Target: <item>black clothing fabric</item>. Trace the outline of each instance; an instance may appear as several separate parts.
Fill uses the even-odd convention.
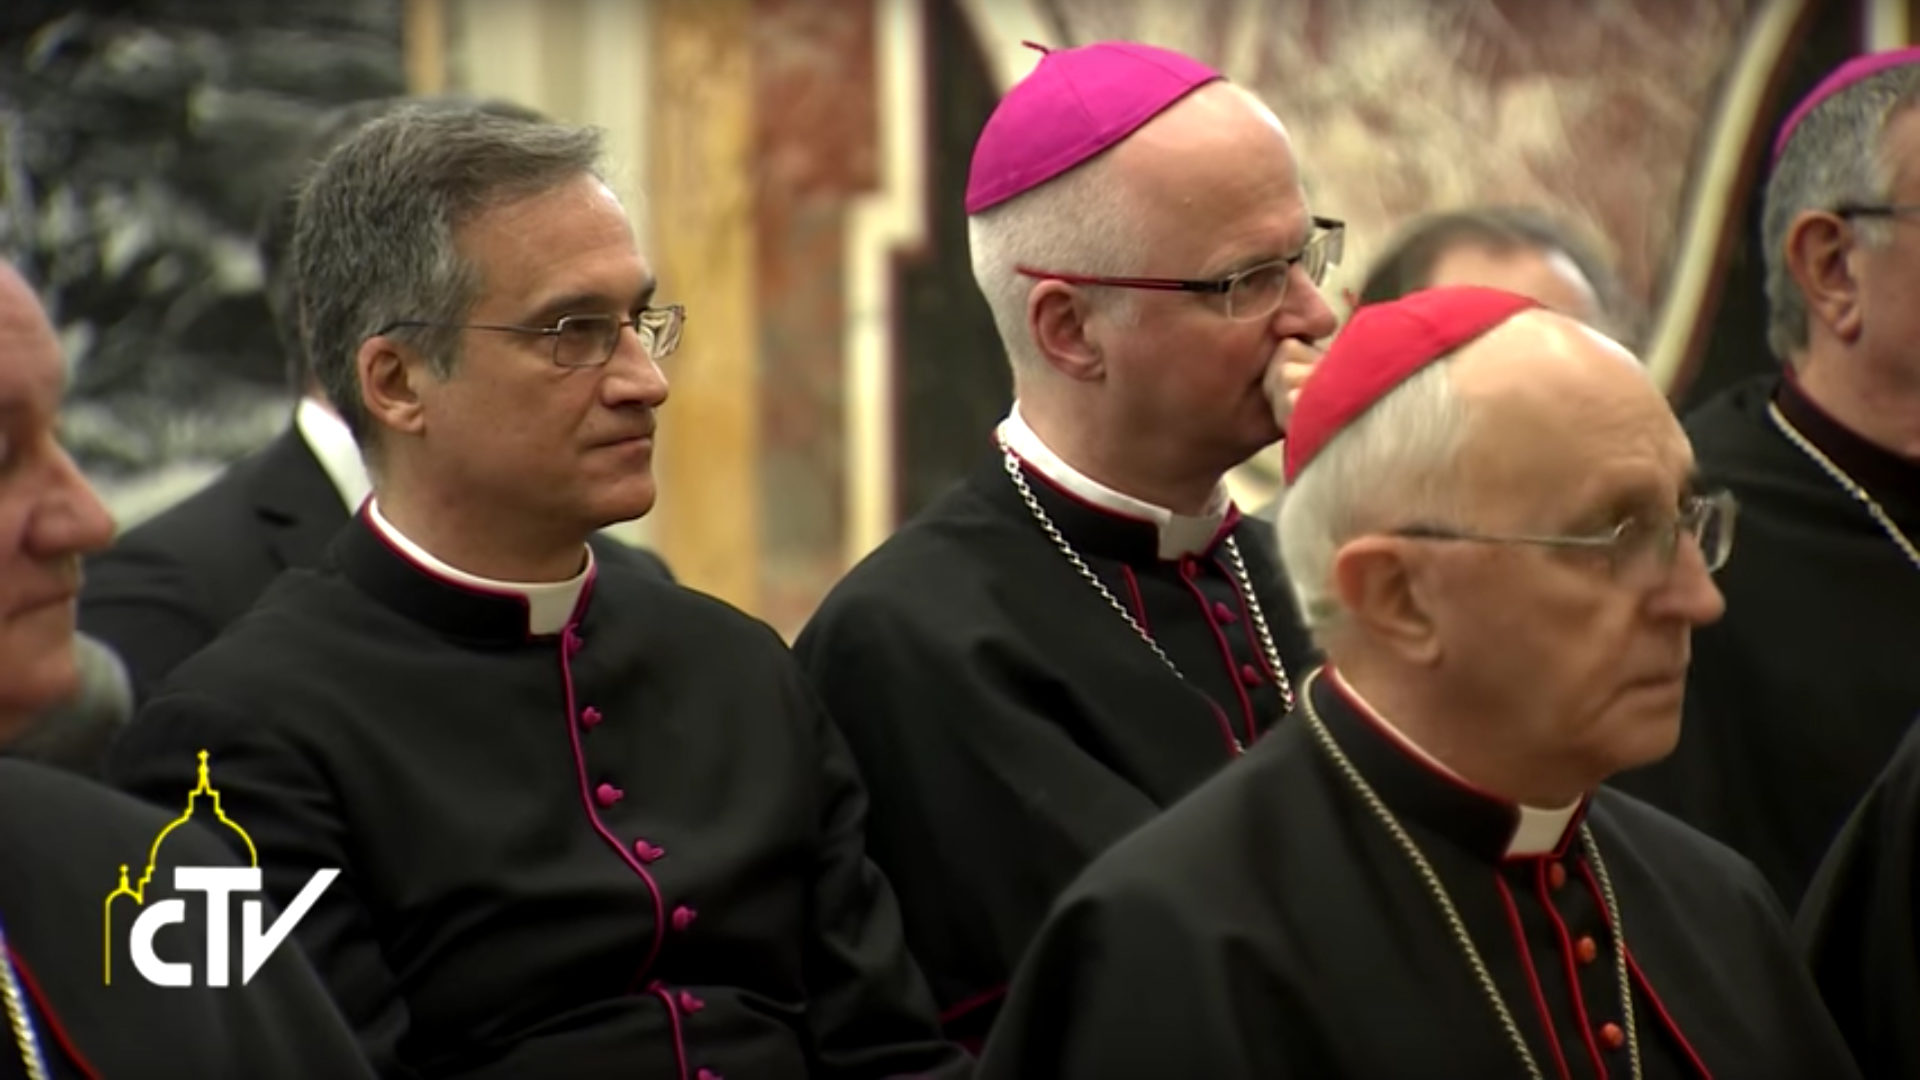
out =
[[[1064,895],[1022,966],[981,1062],[980,1076],[1100,1080],[1192,1076],[1220,1080],[1373,1080],[1520,1077],[1527,1072],[1427,880],[1297,710],[1243,759],[1103,855]],[[1331,736],[1422,853],[1446,891],[1542,1076],[1630,1076],[1629,1053],[1603,882],[1611,881],[1629,950],[1629,979],[1644,1076],[1798,1080],[1859,1075],[1793,949],[1784,915],[1759,874],[1728,849],[1630,797],[1603,788],[1581,808],[1600,855],[1587,851],[1575,819],[1547,855],[1508,856],[1519,809],[1445,775],[1409,752],[1322,674],[1308,691]]]
[[[249,982],[222,987],[157,987],[136,978],[129,964],[117,964],[111,985],[103,975],[103,905],[115,885],[118,866],[145,861],[161,831],[179,814],[192,781],[172,791],[165,811],[65,773],[19,761],[0,761],[0,922],[25,995],[43,1060],[55,1078],[182,1080],[351,1080],[374,1075],[340,1016],[299,950],[287,943],[274,952]],[[166,853],[173,865],[242,866],[228,849],[191,821],[168,834]],[[207,927],[195,898],[192,917],[162,932],[165,954],[180,961],[205,958]],[[0,1080],[28,1076],[11,1027],[0,1027]]]
[[[1728,605],[1721,621],[1695,631],[1681,738],[1675,753],[1661,763],[1617,778],[1614,785],[1661,807],[1738,850],[1759,866],[1792,911],[1835,835],[1920,712],[1920,665],[1913,662],[1920,637],[1920,573],[1864,508],[1769,420],[1766,405],[1776,399],[1788,420],[1874,497],[1905,534],[1920,543],[1920,468],[1866,442],[1824,414],[1787,380],[1771,377],[1738,385],[1706,404],[1686,422],[1706,487],[1729,487],[1741,502],[1730,561],[1716,576]]]
[[[1209,777],[1280,718],[1286,708],[1225,540],[1233,537],[1285,668],[1302,672],[1314,654],[1274,560],[1272,527],[1231,513],[1204,552],[1162,560],[1156,524],[1091,506],[1027,467],[1028,487],[1077,554],[1180,671],[1177,676],[1059,549],[1022,500],[996,447],[970,476],[879,547],[834,589],[796,642],[796,652],[847,737],[872,793],[871,852],[899,894],[910,945],[928,976],[952,1036],[973,1043],[987,1031],[1008,978],[1053,899],[1096,854]]]
[[[246,617],[169,679],[113,749],[108,774],[127,789],[151,798],[175,791],[196,750],[208,749],[230,812],[253,830],[269,891],[281,904],[319,867],[344,871],[298,928],[299,939],[383,1076],[468,1078],[854,1078],[963,1074],[969,1062],[940,1039],[930,998],[904,946],[892,894],[863,853],[864,798],[853,763],[776,634],[735,611],[633,566],[600,565],[562,634],[531,635],[526,598],[465,588],[429,573],[392,547],[362,513],[335,541],[326,567],[285,573]]]

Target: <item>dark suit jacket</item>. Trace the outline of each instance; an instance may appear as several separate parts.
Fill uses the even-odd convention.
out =
[[[335,486],[297,429],[293,425],[265,448],[235,463],[206,488],[121,536],[110,549],[88,560],[79,611],[80,628],[108,644],[126,664],[136,702],[144,701],[158,682],[178,664],[208,644],[253,604],[282,570],[317,566],[330,540],[350,518]],[[655,554],[598,536],[593,544],[599,560],[642,565],[671,580],[671,573]]]

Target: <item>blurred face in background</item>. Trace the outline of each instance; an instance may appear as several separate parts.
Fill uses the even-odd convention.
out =
[[[1476,285],[1497,288],[1533,299],[1545,307],[1590,325],[1601,326],[1602,313],[1596,290],[1572,259],[1562,252],[1538,248],[1515,248],[1501,251],[1483,245],[1462,245],[1448,250],[1435,261],[1428,283],[1429,287]]]

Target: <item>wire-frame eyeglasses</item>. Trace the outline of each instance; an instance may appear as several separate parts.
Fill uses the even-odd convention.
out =
[[[1179,291],[1223,296],[1227,317],[1236,320],[1254,320],[1270,316],[1284,303],[1293,268],[1297,265],[1316,288],[1324,283],[1328,270],[1339,264],[1344,248],[1344,221],[1325,217],[1313,217],[1314,231],[1298,253],[1289,257],[1260,263],[1220,278],[1201,280],[1165,278],[1086,275],[1044,270],[1022,265],[1016,271],[1031,278],[1077,284],[1160,291]]]
[[[1433,525],[1415,525],[1393,530],[1392,535],[1421,540],[1467,541],[1597,550],[1608,555],[1615,578],[1632,587],[1647,587],[1665,580],[1674,563],[1682,534],[1691,538],[1699,548],[1709,573],[1721,569],[1731,554],[1738,506],[1731,492],[1719,491],[1686,499],[1675,516],[1659,519],[1629,517],[1605,532],[1591,535],[1547,535],[1493,534]]]
[[[421,320],[396,320],[375,333],[382,336],[396,329],[411,327],[494,331],[552,338],[552,362],[557,366],[570,369],[599,367],[607,363],[618,349],[622,329],[633,327],[643,349],[655,362],[664,359],[677,349],[686,318],[683,304],[641,308],[628,318],[597,314],[563,316],[550,328],[501,324],[444,323]]]
[[[1920,214],[1920,204],[1874,204],[1844,203],[1832,209],[1834,214],[1844,219],[1850,219],[1858,217],[1883,218],[1895,218],[1913,214]]]

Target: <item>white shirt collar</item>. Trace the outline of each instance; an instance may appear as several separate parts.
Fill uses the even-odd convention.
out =
[[[296,409],[295,424],[302,438],[329,478],[350,514],[356,511],[371,493],[371,482],[357,445],[344,421],[313,398],[303,396]]]
[[[573,615],[582,592],[594,569],[594,557],[590,545],[586,550],[586,559],[581,572],[564,581],[549,583],[515,583],[480,577],[450,566],[404,535],[385,518],[375,498],[366,503],[368,518],[374,529],[405,556],[425,571],[454,584],[479,591],[518,597],[526,603],[529,635],[551,635],[563,630]]]
[[[1011,451],[1053,483],[1082,500],[1112,514],[1153,523],[1158,529],[1158,557],[1169,560],[1206,551],[1212,545],[1233,503],[1224,483],[1216,487],[1203,516],[1183,515],[1114,490],[1086,476],[1055,454],[1023,419],[1017,400],[997,430],[1000,438]]]
[[[1506,849],[1507,858],[1548,855],[1557,850],[1568,827],[1584,801],[1578,799],[1562,808],[1539,808],[1515,803],[1519,813],[1518,823]],[[1371,720],[1406,752],[1435,771],[1461,785],[1476,791],[1481,790],[1426,751],[1392,723],[1330,665],[1325,672],[1345,694],[1364,711]]]

